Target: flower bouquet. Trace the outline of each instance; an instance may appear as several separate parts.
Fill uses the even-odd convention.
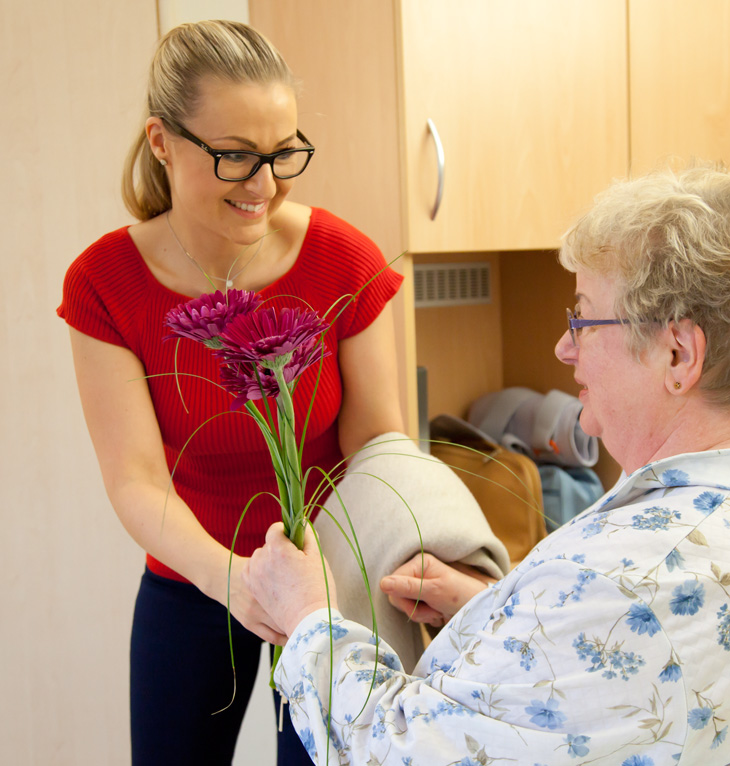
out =
[[[314,311],[287,307],[278,310],[264,306],[261,296],[254,292],[229,289],[225,295],[219,290],[178,305],[167,313],[164,324],[172,333],[169,337],[186,338],[205,344],[219,361],[220,385],[233,396],[231,410],[245,410],[256,421],[268,448],[277,483],[279,503],[286,534],[299,549],[303,547],[305,527],[314,505],[305,503],[306,476],[302,472],[302,452],[306,430],[305,422],[300,443],[296,439],[293,394],[302,373],[329,355],[322,340],[330,325]],[[244,516],[254,498],[250,499],[239,520],[231,550]],[[278,659],[281,648],[276,646],[274,660]]]
[[[256,293],[229,289],[225,295],[218,291],[180,305],[168,312],[165,323],[175,336],[192,339],[206,345],[220,361],[220,377],[222,386],[233,395],[231,410],[245,409],[255,419],[267,444],[276,476],[283,521],[288,537],[301,548],[304,534],[305,512],[301,466],[301,447],[296,444],[292,393],[301,374],[329,354],[321,340],[329,325],[314,312],[298,309],[284,308],[279,312],[272,308],[261,308],[262,300]],[[274,399],[277,404],[273,414],[268,399]],[[256,400],[263,402],[263,412],[255,405]]]

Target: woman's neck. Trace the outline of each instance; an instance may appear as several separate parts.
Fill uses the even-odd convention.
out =
[[[647,449],[643,456],[637,453],[634,457],[630,457],[622,466],[627,474],[651,462],[681,454],[694,453],[730,448],[730,413],[726,409],[703,402],[695,401],[682,409],[661,434],[651,435],[646,440]],[[651,453],[647,458],[646,451]]]

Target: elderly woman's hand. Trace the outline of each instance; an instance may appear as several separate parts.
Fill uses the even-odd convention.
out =
[[[429,624],[435,627],[442,627],[465,603],[495,580],[475,569],[459,564],[447,565],[434,556],[427,553],[422,556],[420,553],[381,580],[380,587],[388,596],[391,604],[405,613],[414,621]]]
[[[230,591],[228,595],[228,601],[232,616],[237,620],[248,630],[256,634],[265,641],[274,644],[282,644],[286,642],[286,637],[276,623],[256,599],[247,585],[244,574],[248,570],[250,559],[234,555],[230,579]]]
[[[274,623],[289,637],[301,621],[312,612],[328,606],[327,589],[329,590],[331,608],[336,608],[336,596],[334,580],[328,567],[326,583],[324,574],[323,561],[313,533],[309,527],[306,531],[303,550],[299,550],[285,535],[283,524],[279,522],[271,526],[267,532],[265,545],[254,552],[242,574],[243,581]]]

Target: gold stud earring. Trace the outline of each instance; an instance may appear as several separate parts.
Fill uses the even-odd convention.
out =
[[[681,382],[677,381],[675,381],[674,386],[675,390],[677,390],[681,389],[682,385]]]

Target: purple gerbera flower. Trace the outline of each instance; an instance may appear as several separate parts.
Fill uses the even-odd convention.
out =
[[[226,358],[258,362],[275,359],[307,346],[311,349],[320,335],[328,329],[328,325],[314,311],[303,311],[297,308],[283,308],[278,312],[273,307],[246,314],[234,318],[221,334],[221,340],[227,349],[223,352]]]
[[[181,304],[167,312],[164,323],[175,335],[192,339],[201,342],[213,348],[220,348],[221,344],[218,338],[231,321],[237,317],[249,314],[261,303],[261,297],[255,292],[230,289],[225,296],[220,290],[210,294],[204,294],[199,298]]]
[[[248,400],[260,399],[264,396],[275,397],[279,391],[279,386],[273,371],[265,369],[253,362],[245,362],[235,364],[221,365],[220,376],[221,383],[226,390],[235,396],[231,409],[238,410],[245,406]]]
[[[274,309],[266,309],[236,317],[220,336],[221,347],[216,353],[222,359],[221,380],[224,387],[236,397],[232,409],[238,409],[245,406],[245,401],[279,396],[279,382],[276,375],[277,369],[288,388],[310,366],[318,362],[330,353],[323,346],[320,336],[329,326],[314,312],[285,308],[278,312]]]
[[[232,409],[239,409],[245,405],[246,401],[260,399],[264,396],[277,397],[279,393],[279,386],[275,372],[270,366],[257,362],[238,359],[225,349],[218,352],[228,363],[221,366],[221,384],[236,397],[232,405]],[[323,348],[316,338],[311,338],[303,345],[288,354],[289,358],[280,370],[287,385],[293,383],[309,367],[331,353]]]
[[[265,397],[276,397],[279,393],[279,386],[274,371],[253,362],[240,362],[238,363],[222,365],[220,371],[221,384],[227,391],[236,397],[230,408],[235,410],[243,408],[248,400],[256,400]],[[296,377],[289,371],[285,369],[283,374],[288,383]]]

